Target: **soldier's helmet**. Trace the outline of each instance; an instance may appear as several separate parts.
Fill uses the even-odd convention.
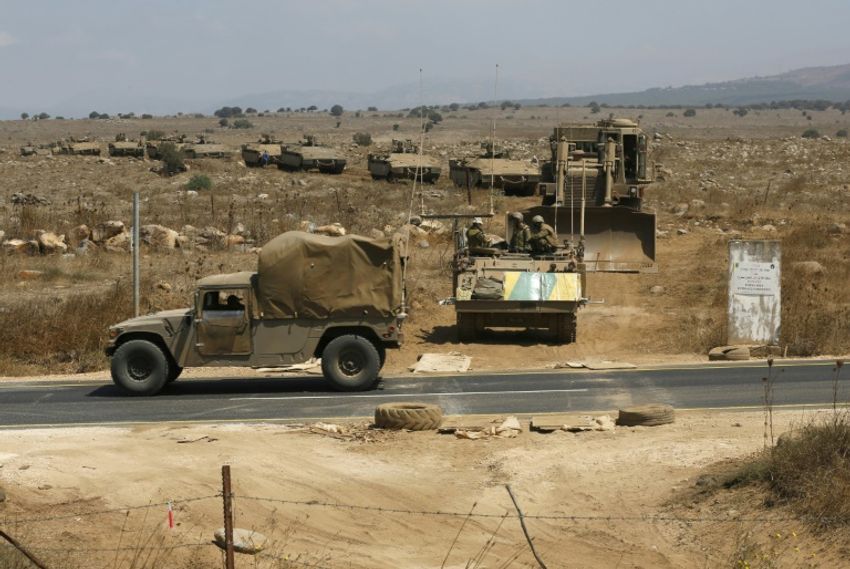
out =
[[[472,221],[472,225],[483,225],[483,221],[481,217],[474,217]]]
[[[510,215],[511,218],[520,222],[524,221],[523,220],[523,216],[521,212],[512,212]]]
[[[540,215],[536,215],[532,218],[532,222],[535,224],[540,224],[544,223],[544,220],[542,216]]]

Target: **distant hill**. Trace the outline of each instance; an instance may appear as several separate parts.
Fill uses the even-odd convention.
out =
[[[850,64],[836,66],[803,68],[777,75],[678,87],[652,88],[644,91],[571,97],[557,97],[520,100],[523,105],[530,106],[543,104],[558,105],[568,103],[574,105],[586,105],[593,101],[614,106],[642,105],[655,106],[671,105],[702,106],[707,104],[742,105],[802,99],[842,102],[850,100]]]

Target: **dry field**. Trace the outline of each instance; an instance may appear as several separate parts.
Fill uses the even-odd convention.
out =
[[[426,236],[429,248],[414,247],[410,283],[412,306],[405,348],[389,356],[389,371],[403,370],[424,350],[461,350],[473,357],[474,368],[540,367],[569,358],[600,358],[641,361],[702,359],[709,348],[724,341],[726,243],[731,237],[778,238],[784,241],[783,343],[791,355],[841,354],[848,351],[848,241],[844,227],[850,196],[850,148],[845,139],[803,140],[799,135],[810,126],[832,136],[850,121],[837,111],[810,112],[811,120],[794,110],[752,112],[743,118],[721,109],[699,109],[696,117],[684,118],[679,111],[606,109],[619,116],[639,117],[645,130],[663,134],[652,146],[653,161],[662,165],[663,179],[650,188],[647,207],[658,211],[660,272],[656,275],[592,275],[589,296],[606,302],[588,307],[579,316],[579,342],[570,346],[554,346],[535,336],[493,337],[487,343],[459,345],[455,342],[453,309],[435,304],[452,293],[447,265],[452,253],[448,234]],[[366,170],[366,149],[352,144],[353,132],[371,132],[375,147],[386,148],[392,137],[415,137],[419,121],[384,113],[345,114],[339,127],[328,114],[252,117],[253,130],[220,129],[216,118],[0,121],[0,229],[7,238],[29,238],[40,228],[69,236],[75,226],[119,219],[129,226],[132,190],[143,192],[143,224],[160,224],[181,232],[186,225],[242,233],[253,246],[304,222],[337,223],[362,234],[399,228],[411,209],[411,184],[372,181]],[[96,250],[84,255],[0,256],[0,376],[101,370],[107,363],[100,353],[105,326],[129,314],[129,255]],[[150,129],[207,136],[235,148],[268,132],[287,142],[310,132],[347,153],[349,164],[341,176],[281,172],[276,169],[248,169],[237,159],[189,161],[191,171],[168,179],[148,171],[155,163],[127,158],[18,156],[18,147],[26,142],[45,143],[69,136],[91,136],[105,144],[121,131],[132,137]],[[595,120],[584,108],[524,108],[518,111],[457,111],[426,135],[426,151],[442,160],[447,173],[449,157],[476,152],[478,141],[487,137],[490,113],[500,112],[497,135],[520,157],[547,156],[546,138],[557,121]],[[187,305],[195,278],[213,273],[253,268],[256,256],[249,251],[189,248],[143,252],[143,308],[153,310]],[[424,207],[437,212],[486,210],[487,191],[476,191],[471,207],[445,176],[435,187],[426,186]],[[500,233],[504,212],[534,204],[537,198],[495,198],[497,213],[488,230]],[[214,186],[195,195],[185,193],[186,182],[196,173],[208,176]],[[50,205],[13,205],[11,196],[19,191],[50,199]],[[817,260],[821,267],[798,263]],[[649,293],[658,284],[664,292]],[[29,270],[43,271],[33,279]]]

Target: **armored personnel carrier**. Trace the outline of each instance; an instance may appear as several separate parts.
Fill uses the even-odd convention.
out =
[[[210,158],[224,158],[229,156],[233,153],[227,146],[207,140],[205,136],[200,135],[191,143],[183,145],[182,150],[186,157],[191,159]]]
[[[99,156],[101,153],[101,149],[98,143],[84,139],[77,139],[71,138],[60,142],[55,145],[52,150],[54,154],[73,155],[80,155]]]
[[[576,315],[580,307],[587,302],[584,293],[586,286],[585,266],[581,247],[563,243],[553,252],[537,255],[526,252],[514,252],[498,247],[478,248],[468,247],[463,231],[456,228],[454,233],[455,253],[453,260],[453,285],[458,337],[459,341],[473,341],[479,338],[487,328],[519,328],[545,331],[557,343],[563,344],[576,342],[577,321]],[[506,242],[511,243],[513,226],[508,219]]]
[[[484,142],[480,144],[483,151],[479,157],[472,159],[450,160],[450,177],[456,186],[463,188],[480,187],[502,189],[505,195],[527,196],[536,193],[540,179],[540,172],[539,165],[534,162],[511,159],[507,151],[489,142]]]
[[[248,167],[259,167],[271,164],[277,164],[281,154],[281,143],[270,135],[263,134],[257,142],[242,144],[241,149],[241,155],[244,162]],[[268,160],[265,164],[263,158],[264,154],[268,156]]]
[[[278,162],[278,168],[285,170],[293,170],[316,171],[329,174],[340,174],[345,170],[346,158],[341,153],[334,149],[320,144],[314,135],[306,135],[300,143],[294,144],[285,144],[281,146],[281,152]]]
[[[38,149],[31,143],[29,143],[20,147],[20,155],[25,157],[30,156],[36,155],[38,153]]]
[[[390,153],[377,153],[368,155],[368,168],[373,179],[384,179],[391,181],[402,179],[418,179],[422,182],[434,184],[438,180],[441,173],[441,167],[438,161],[426,155],[420,155],[418,146],[411,140],[393,140]]]
[[[141,140],[137,141],[128,140],[125,134],[122,133],[115,136],[115,141],[109,143],[108,148],[108,152],[109,156],[117,157],[118,156],[128,156],[132,157],[143,158],[145,154],[145,148],[144,141]]]

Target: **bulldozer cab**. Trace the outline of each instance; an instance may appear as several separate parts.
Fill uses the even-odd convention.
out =
[[[581,240],[585,246],[584,255],[588,271],[611,272],[656,272],[656,219],[654,213],[642,211],[642,205],[645,188],[653,181],[647,174],[647,137],[635,122],[625,119],[605,119],[594,125],[561,125],[555,128],[551,139],[552,158],[544,167],[539,190],[543,198],[543,205],[525,211],[526,216],[540,215],[556,230],[559,240],[575,243]]]

